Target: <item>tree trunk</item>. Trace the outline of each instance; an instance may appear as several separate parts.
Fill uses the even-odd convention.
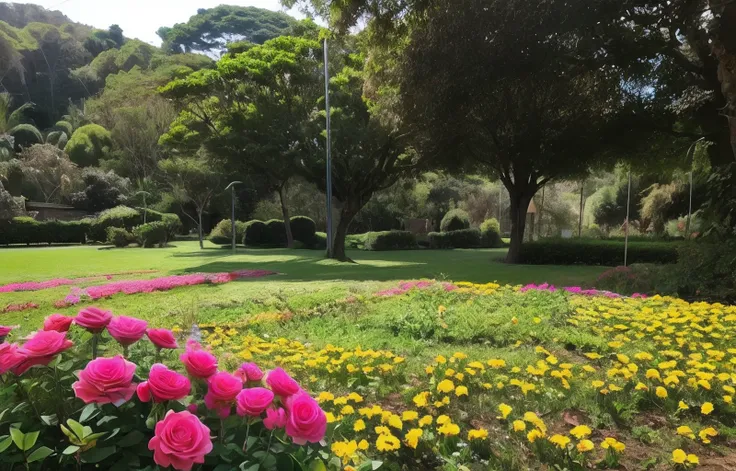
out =
[[[529,204],[533,196],[514,188],[509,190],[510,202],[510,216],[511,222],[510,245],[506,260],[507,263],[519,263],[526,223],[526,215]]]
[[[347,201],[340,212],[340,219],[336,228],[334,236],[332,255],[332,258],[341,261],[348,261],[352,262],[352,260],[347,257],[345,244],[348,228],[353,219],[362,206],[355,203],[356,202]]]
[[[293,248],[294,242],[292,231],[290,225],[290,217],[288,208],[286,203],[285,196],[285,184],[279,187],[278,191],[285,228],[287,244],[287,248]]]
[[[203,232],[202,215],[202,211],[197,211],[198,217],[198,229],[199,241],[200,249],[204,249],[203,242]]]

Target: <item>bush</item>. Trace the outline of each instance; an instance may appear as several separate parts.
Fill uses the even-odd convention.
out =
[[[123,228],[111,227],[106,228],[107,238],[107,243],[115,246],[121,248],[126,247],[135,239],[130,232]]]
[[[262,246],[267,244],[268,238],[268,229],[263,221],[257,220],[251,220],[246,223],[244,227],[243,245],[248,246]]]
[[[454,209],[447,212],[443,218],[440,225],[440,231],[445,232],[454,231],[466,229],[470,227],[469,215],[464,210],[458,209]]]
[[[322,232],[316,232],[310,241],[304,243],[306,249],[315,250],[326,250],[327,246],[327,237],[326,233]]]
[[[503,245],[500,234],[500,225],[497,219],[492,218],[484,221],[480,226],[481,240],[481,244],[483,247],[492,248],[502,247]]]
[[[7,221],[0,221],[0,244],[4,245],[15,244],[43,244],[62,243],[85,244],[86,236],[90,229],[90,224],[87,220],[79,221],[37,221],[29,217],[17,217]]]
[[[69,156],[72,161],[81,167],[94,166],[98,165],[100,160],[107,157],[112,148],[112,140],[110,132],[101,126],[94,124],[89,124],[79,128],[73,133],[64,150]]]
[[[697,298],[725,302],[729,304],[736,302],[736,240],[721,241],[721,242],[702,241],[683,243],[678,246],[679,258],[678,263],[674,268],[671,282],[680,296],[688,298]]]
[[[588,265],[619,266],[623,262],[624,254],[624,241],[579,239],[547,239],[541,241],[524,243],[521,250],[520,262],[525,264]],[[677,244],[666,242],[629,242],[628,257],[628,263],[657,263],[664,264],[677,262]]]
[[[133,234],[137,242],[141,247],[150,248],[157,246],[160,248],[164,247],[168,241],[168,228],[165,222],[157,221],[138,226],[133,229]]]
[[[664,282],[665,271],[671,270],[667,267],[661,265],[645,264],[634,264],[627,267],[621,266],[607,270],[596,279],[595,288],[629,296],[635,293],[646,294],[651,294],[667,288]]]
[[[434,249],[449,249],[453,248],[451,240],[449,233],[441,232],[432,232],[428,234],[428,238],[429,248]]]
[[[452,231],[447,233],[449,236],[451,245],[455,248],[476,248],[481,246],[481,234],[480,230],[474,228],[472,229],[468,229]]]
[[[113,227],[122,228],[130,231],[137,226],[143,224],[143,210],[139,210],[124,206],[118,206],[102,212],[94,222],[90,232],[90,239],[100,242],[105,242],[107,239],[107,227]],[[162,213],[148,209],[146,212],[146,222],[164,222],[167,232],[167,240],[174,240],[175,236],[181,232],[183,226],[178,215],[171,213]]]
[[[364,250],[374,251],[415,249],[417,247],[416,238],[413,233],[406,231],[398,231],[373,232],[366,233],[364,244]]]
[[[286,244],[286,230],[284,221],[276,219],[272,219],[265,222],[266,230],[266,245],[273,247],[284,247]]]
[[[208,237],[211,242],[218,245],[230,245],[232,242],[232,219],[223,219],[217,224]],[[246,223],[241,221],[235,221],[236,235],[236,243],[242,243],[245,232]]]
[[[290,219],[290,224],[294,240],[302,242],[306,244],[313,239],[316,233],[316,224],[312,219],[305,216],[296,216]]]

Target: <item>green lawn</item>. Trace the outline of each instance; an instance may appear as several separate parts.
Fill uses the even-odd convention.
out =
[[[239,320],[246,316],[270,310],[298,310],[315,306],[352,293],[370,293],[399,280],[426,278],[479,282],[495,281],[513,284],[549,282],[558,285],[577,285],[591,282],[605,269],[600,267],[517,266],[501,263],[505,249],[433,251],[425,250],[386,252],[350,251],[349,255],[357,263],[340,263],[324,259],[321,251],[277,249],[240,249],[235,253],[210,244],[202,251],[194,241],[182,241],[167,249],[114,249],[92,246],[25,248],[0,249],[0,284],[25,281],[38,281],[64,277],[80,277],[143,270],[156,270],[156,273],[129,276],[133,278],[150,278],[172,274],[231,271],[239,269],[264,269],[280,272],[277,276],[220,285],[180,288],[165,292],[127,296],[119,295],[95,303],[118,312],[158,321],[164,325],[185,324],[195,320],[201,322]],[[0,324],[20,324],[25,331],[35,329],[37,321],[54,311],[53,302],[64,298],[70,292],[70,285],[41,291],[0,294],[0,308],[12,303],[36,302],[40,305],[39,309],[0,315]],[[66,313],[76,312],[78,307],[59,310]],[[98,280],[85,285],[105,283]]]

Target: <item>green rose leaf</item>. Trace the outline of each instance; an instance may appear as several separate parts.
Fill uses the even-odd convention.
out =
[[[30,463],[42,460],[50,455],[55,451],[45,446],[41,446],[32,452],[28,457],[27,461]]]

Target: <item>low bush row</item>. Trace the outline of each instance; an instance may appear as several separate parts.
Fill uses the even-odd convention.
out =
[[[561,265],[591,265],[614,266],[622,265],[624,257],[624,241],[573,239],[546,239],[538,241],[526,243],[522,246],[520,263],[544,265],[548,264]],[[629,242],[627,263],[652,263],[665,264],[677,262],[678,256],[677,252],[678,244],[669,242],[636,242]]]
[[[417,248],[417,243],[415,235],[408,231],[391,230],[393,231],[373,232],[367,233],[364,240],[364,249],[370,251],[403,250],[413,249]]]
[[[445,232],[433,232],[428,235],[429,246],[433,249],[470,248],[477,248],[481,246],[481,233],[479,229],[472,228]]]
[[[254,220],[246,222],[236,221],[236,240],[244,245],[254,247],[284,247],[286,243],[286,229],[284,221],[276,219],[266,221]],[[293,239],[306,248],[321,248],[322,244],[316,232],[316,223],[311,219],[304,216],[294,216],[290,220]],[[229,245],[232,240],[232,225],[231,220],[227,219],[219,222],[208,237],[210,241],[219,245]]]
[[[144,216],[144,210],[136,209],[124,206],[119,206],[103,211],[93,222],[88,237],[89,240],[104,242],[108,241],[107,234],[107,228],[112,227],[123,228],[130,232],[136,227],[144,224],[144,218],[146,223],[162,221],[166,226],[168,240],[173,240],[182,230],[183,226],[178,215],[171,213],[163,213],[147,209]]]
[[[37,244],[70,243],[74,244],[85,243],[86,235],[90,229],[92,223],[88,220],[76,221],[37,221],[30,217],[17,217],[10,220],[0,221],[0,245],[19,244]]]

